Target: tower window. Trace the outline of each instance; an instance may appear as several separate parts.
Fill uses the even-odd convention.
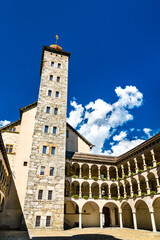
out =
[[[53,134],[56,134],[57,130],[57,127],[53,127]]]
[[[55,108],[54,110],[54,114],[57,115],[58,113],[58,108]]]
[[[50,225],[51,220],[51,216],[47,216],[46,219],[46,227],[49,227]]]
[[[36,216],[36,221],[35,226],[37,226],[35,227],[40,226],[40,224],[41,216]]]
[[[51,96],[52,94],[52,90],[48,90],[48,96]]]
[[[58,63],[57,67],[60,68],[61,68],[61,63]]]
[[[47,146],[43,146],[43,148],[42,153],[45,154],[47,153]]]
[[[27,166],[28,162],[25,161],[23,164],[23,166]]]
[[[45,167],[43,166],[41,166],[40,173],[40,175],[44,175],[45,171]]]
[[[38,199],[41,200],[43,196],[43,190],[39,190],[38,195]]]
[[[60,78],[61,77],[57,76],[57,82],[60,82]]]
[[[50,107],[47,107],[46,109],[46,113],[50,113]]]
[[[6,152],[8,153],[12,153],[13,151],[13,145],[6,144]]]
[[[45,125],[44,132],[47,133],[48,133],[49,127],[50,126]]]
[[[51,147],[51,154],[54,155],[55,153],[55,147]]]
[[[48,200],[52,200],[52,190],[49,190],[48,193]]]
[[[59,97],[59,93],[60,92],[56,91],[55,96],[56,97],[58,98]]]
[[[67,129],[66,134],[66,138],[70,137],[69,136],[69,131]]]
[[[50,75],[49,79],[52,80],[53,80],[53,75]]]
[[[50,167],[50,176],[53,176],[54,174],[54,167]]]
[[[53,68],[54,66],[54,62],[52,60],[51,65]]]

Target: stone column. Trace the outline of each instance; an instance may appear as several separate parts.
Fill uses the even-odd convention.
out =
[[[118,169],[116,169],[116,177],[117,181],[119,177],[118,174]]]
[[[99,186],[99,198],[102,198],[101,190],[101,186]]]
[[[151,218],[152,228],[153,232],[156,232],[156,226],[155,222],[154,213],[152,212],[150,212]]]
[[[126,192],[126,186],[124,184],[124,197],[125,199],[127,195]]]
[[[89,166],[89,179],[91,179],[91,166]]]
[[[89,198],[92,198],[91,185],[89,185]]]
[[[141,155],[143,162],[143,169],[146,170],[147,168],[145,160],[145,155],[143,154]]]
[[[122,212],[119,212],[119,218],[120,224],[120,228],[123,228],[122,216]]]
[[[122,173],[122,178],[123,178],[125,174],[124,173],[124,169],[123,165],[121,165]]]
[[[146,180],[146,186],[147,194],[150,194],[150,189],[148,180]]]
[[[137,230],[137,225],[136,212],[131,213],[133,214],[133,219],[134,229]]]
[[[79,186],[79,197],[81,198],[82,197],[81,184]]]
[[[98,179],[101,179],[100,174],[100,166],[98,166]]]
[[[109,169],[107,167],[107,179],[110,180]]]
[[[156,159],[155,158],[155,154],[153,149],[150,150],[152,157],[153,167],[157,166]]]
[[[79,227],[81,230],[82,226],[82,214],[83,213],[79,212]]]
[[[131,175],[131,171],[130,164],[131,163],[127,162],[128,168],[128,175],[130,176]]]
[[[82,176],[81,166],[80,164],[79,173],[79,178],[83,177]]]
[[[100,228],[103,228],[103,216],[101,211],[100,214]]]
[[[141,196],[141,192],[140,183],[141,182],[137,181],[138,189],[138,195]]]
[[[130,184],[130,192],[132,198],[133,196],[133,190],[132,181]]]
[[[156,177],[156,181],[157,185],[156,188],[157,186],[157,192],[160,193],[160,188],[159,177]]]
[[[117,186],[118,196],[119,199],[120,197],[120,190],[119,186]]]
[[[108,186],[108,197],[110,200],[111,197],[110,186]]]
[[[138,172],[138,167],[137,160],[138,159],[134,158],[135,168],[137,174]]]

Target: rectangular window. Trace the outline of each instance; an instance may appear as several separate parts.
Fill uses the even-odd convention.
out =
[[[53,80],[53,75],[50,75],[49,79],[52,80]]]
[[[51,154],[54,155],[55,153],[55,147],[51,147]]]
[[[6,152],[8,153],[12,153],[13,151],[13,145],[6,144]]]
[[[56,91],[55,96],[56,97],[58,98],[59,97],[59,93],[60,92]]]
[[[53,176],[54,174],[54,167],[50,167],[50,176]]]
[[[47,107],[46,109],[46,113],[50,113],[50,107]]]
[[[44,132],[47,133],[48,133],[49,127],[50,126],[45,125]]]
[[[36,216],[36,221],[35,226],[37,226],[35,227],[40,226],[40,224],[41,216]]]
[[[47,216],[46,219],[46,227],[49,227],[50,226],[51,216]]]
[[[57,82],[60,82],[60,78],[61,77],[57,76]]]
[[[57,130],[57,127],[53,127],[53,134],[56,134]]]
[[[45,154],[47,153],[47,146],[43,146],[43,150],[42,153]]]
[[[69,136],[69,131],[67,129],[66,134],[66,138],[70,137]]]
[[[57,67],[60,68],[61,68],[61,63],[58,63]]]
[[[58,108],[55,108],[54,110],[54,114],[57,115],[58,113]]]
[[[45,173],[45,167],[43,166],[41,166],[40,173],[40,175],[44,175]]]
[[[52,60],[51,65],[53,68],[54,66],[54,62]]]
[[[52,90],[48,90],[48,96],[51,96],[52,94]]]
[[[38,199],[41,200],[43,196],[43,190],[39,190],[38,195]]]
[[[49,190],[48,193],[48,200],[52,200],[52,190]]]

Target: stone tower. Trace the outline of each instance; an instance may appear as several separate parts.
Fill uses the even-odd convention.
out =
[[[66,136],[66,121],[67,99],[68,71],[68,64],[70,53],[61,50],[63,49],[56,44],[49,47],[43,46],[41,65],[41,77],[38,101],[37,106],[37,110],[35,118],[35,123],[32,141],[32,146],[27,185],[24,207],[24,217],[30,234],[32,235],[36,231],[40,231],[44,230],[49,231],[52,229],[63,230],[64,214],[64,193],[65,171]]]

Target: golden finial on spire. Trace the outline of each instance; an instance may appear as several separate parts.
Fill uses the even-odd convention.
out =
[[[58,46],[57,43],[58,38],[59,39],[58,35],[54,36],[56,37],[56,44],[55,45],[51,45],[49,46],[55,49],[60,50],[62,51],[62,47]]]
[[[56,35],[56,45],[57,43],[58,38],[59,39],[58,35]]]

